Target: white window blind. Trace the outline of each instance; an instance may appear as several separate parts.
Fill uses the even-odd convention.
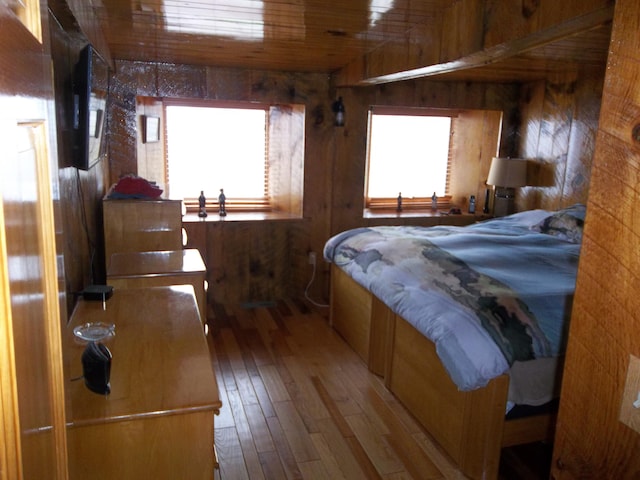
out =
[[[408,114],[393,114],[372,112],[370,116],[368,163],[366,192],[368,200],[379,198],[396,198],[400,192],[404,198],[419,197],[431,197],[434,191],[440,197],[447,194],[447,182],[451,120],[450,116],[435,116]]]
[[[174,199],[197,198],[202,190],[207,198],[216,199],[223,188],[228,202],[233,203],[233,199],[264,201],[266,194],[266,146],[267,114],[264,108],[237,108],[179,105],[166,105],[167,137],[167,170],[169,197]]]

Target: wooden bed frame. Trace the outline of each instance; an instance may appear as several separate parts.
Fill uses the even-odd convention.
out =
[[[451,457],[465,475],[473,479],[497,479],[501,448],[509,446],[543,440],[552,440],[556,416],[548,414],[506,421],[505,416],[509,379],[507,375],[500,376],[481,389],[465,392],[459,391],[440,362],[435,350],[435,345],[401,317],[395,314],[373,294],[362,287],[336,266],[331,265],[331,307],[330,320],[333,327],[362,358],[372,372],[383,377],[387,387],[423,425],[426,430]]]

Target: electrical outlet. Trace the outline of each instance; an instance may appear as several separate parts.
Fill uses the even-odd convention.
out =
[[[312,252],[314,251],[308,253],[308,263],[311,265],[315,265],[316,263],[316,252]]]

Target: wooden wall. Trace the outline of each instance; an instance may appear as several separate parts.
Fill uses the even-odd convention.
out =
[[[154,111],[155,105],[137,105],[137,98],[179,97],[305,104],[306,109],[305,132],[305,166],[303,220],[292,222],[278,222],[272,225],[226,223],[224,228],[212,228],[205,237],[210,284],[214,285],[213,298],[218,301],[266,301],[282,296],[301,296],[313,273],[307,262],[307,254],[312,250],[318,254],[318,271],[310,294],[318,301],[328,301],[329,268],[322,258],[323,243],[333,234],[345,229],[375,223],[433,223],[434,219],[364,219],[362,214],[366,151],[367,112],[370,105],[402,105],[503,111],[502,139],[499,148],[500,155],[525,156],[541,167],[533,170],[540,186],[523,190],[518,205],[520,209],[542,207],[551,208],[586,200],[602,80],[602,75],[582,75],[526,84],[459,81],[412,80],[367,87],[334,88],[332,79],[325,75],[117,61],[110,83],[110,101],[107,116],[108,161],[88,173],[62,168],[60,174],[63,195],[66,251],[65,260],[68,293],[81,289],[91,277],[92,244],[98,247],[94,256],[93,277],[101,279],[105,261],[102,256],[100,200],[106,191],[122,174],[138,173],[138,162],[156,162],[162,148],[141,148],[141,115]],[[68,26],[62,25],[54,51],[54,61],[68,69],[75,59],[77,43]],[[493,146],[481,143],[480,150],[459,144],[474,176],[485,177]],[[462,178],[452,183],[457,203],[464,207],[474,187],[481,209],[484,178]],[[330,105],[341,94],[347,110],[345,128],[333,127]],[[59,147],[64,156],[65,132],[59,130]],[[482,138],[481,133],[469,131],[468,137]]]
[[[365,88],[340,88],[337,93],[343,97],[346,113],[345,127],[336,130],[336,141],[333,170],[331,221],[331,234],[364,225],[363,213],[364,205],[364,189],[367,141],[368,111],[371,105],[416,106],[450,109],[460,108],[465,109],[500,111],[504,113],[506,123],[500,149],[511,156],[514,143],[511,137],[518,129],[510,121],[518,104],[518,86],[514,84],[503,84],[452,82],[448,83],[425,80],[416,80]],[[486,178],[491,158],[495,156],[497,145],[493,146],[492,151],[482,152],[480,148],[472,148],[462,142],[454,147],[458,161],[471,163],[474,167],[468,170]],[[479,195],[478,189],[466,190],[467,182],[453,180],[452,187],[459,185],[460,190],[452,192],[454,203],[465,206],[468,195],[473,194]],[[478,131],[469,130],[464,134],[470,138],[483,136],[483,124],[475,124]],[[477,165],[482,159],[483,165]],[[478,142],[473,145],[477,146],[482,142]]]
[[[304,205],[303,219],[295,222],[278,222],[272,225],[227,223],[224,228],[214,228],[207,234],[207,263],[213,299],[231,301],[265,301],[289,295],[301,295],[310,280],[312,271],[307,262],[308,251],[316,251],[319,260],[316,278],[311,288],[312,297],[319,301],[328,301],[329,266],[320,259],[324,242],[338,231],[372,223],[363,218],[363,194],[366,156],[367,112],[370,105],[406,105],[500,111],[504,112],[501,154],[514,156],[525,155],[543,163],[552,163],[559,172],[575,171],[574,177],[554,176],[551,185],[538,188],[524,196],[523,208],[554,207],[562,202],[585,201],[588,188],[588,163],[591,154],[592,136],[597,124],[596,107],[599,103],[598,80],[588,76],[571,79],[570,86],[539,82],[529,85],[416,80],[365,88],[331,89],[329,79],[323,75],[145,64],[136,62],[118,62],[110,85],[111,93],[108,130],[109,173],[91,180],[100,170],[79,173],[88,183],[82,191],[99,203],[99,191],[103,192],[123,174],[137,173],[137,158],[144,154],[143,161],[154,161],[154,153],[141,147],[141,115],[154,106],[136,109],[136,98],[163,96],[300,103],[306,106]],[[475,166],[466,170],[485,177],[492,154],[490,144],[476,150],[462,145],[457,149],[467,152],[459,156]],[[468,191],[469,179],[454,183],[456,201],[464,207],[469,194],[475,193],[481,206],[484,178],[476,178],[476,191]],[[345,128],[333,127],[330,105],[337,95],[342,95],[348,112]],[[69,209],[69,227],[72,241],[82,253],[87,237],[78,227],[80,210]],[[68,203],[77,205],[77,178],[66,178],[75,171],[61,170]],[[433,223],[434,219],[389,219],[374,223]],[[90,218],[100,221],[100,207],[94,205]],[[82,274],[71,269],[77,264],[67,259],[72,279]],[[467,137],[482,135],[469,131]],[[557,131],[570,132],[560,136]]]
[[[231,212],[224,223],[217,226],[207,221],[208,229],[204,231],[197,225],[189,230],[190,246],[200,247],[208,269],[208,279],[211,286],[210,298],[220,301],[248,302],[253,301],[267,301],[289,295],[301,295],[312,274],[306,258],[309,251],[320,252],[328,230],[327,226],[331,172],[327,166],[332,164],[334,126],[331,120],[328,77],[324,75],[225,69],[165,64],[160,65],[131,62],[117,62],[111,90],[113,109],[110,140],[110,173],[112,180],[129,173],[137,173],[136,154],[145,151],[145,161],[149,161],[150,152],[139,147],[140,122],[135,100],[138,96],[192,98],[303,104],[306,108],[305,129],[305,166],[303,219],[292,222],[233,222]]]
[[[577,203],[586,203],[589,189],[591,167],[600,110],[600,93],[603,87],[604,65],[602,71],[579,75],[572,74],[522,85],[518,113],[520,126],[516,139],[518,143],[518,155],[529,160],[528,176],[529,186],[519,190],[517,200],[518,211],[536,208],[557,209]]]
[[[208,300],[220,303],[238,302],[242,303],[261,302],[271,302],[282,297],[301,296],[301,290],[295,289],[292,277],[296,269],[290,262],[294,255],[292,242],[296,235],[307,236],[310,222],[306,220],[264,221],[235,221],[231,219],[222,221],[190,222],[183,224],[187,234],[187,247],[199,249],[207,267],[207,277],[209,285]],[[231,211],[227,217],[235,215]],[[309,278],[312,270],[308,270]]]
[[[59,266],[63,269],[64,287],[68,314],[71,314],[78,292],[91,283],[101,284],[107,280],[104,265],[101,211],[100,204],[107,182],[107,163],[104,159],[89,171],[80,171],[72,166],[72,153],[71,79],[74,66],[78,59],[80,51],[87,43],[86,37],[78,31],[73,18],[65,6],[56,2],[51,2],[49,19],[51,43],[51,56],[53,64],[55,87],[55,107],[57,142],[57,171],[59,182],[61,215],[57,223],[62,262]]]
[[[111,178],[137,172],[136,155],[144,151],[144,162],[149,162],[149,151],[141,150],[139,139],[140,111],[136,111],[134,99],[138,96],[160,97],[164,96],[301,103],[306,106],[304,217],[301,221],[277,222],[267,225],[259,222],[239,223],[226,220],[222,226],[209,225],[205,234],[197,233],[203,227],[191,226],[191,246],[196,246],[194,238],[198,238],[207,264],[212,292],[209,297],[219,301],[265,301],[288,295],[301,295],[311,277],[312,271],[306,260],[309,251],[318,253],[318,273],[310,293],[320,302],[328,299],[328,265],[321,260],[322,249],[329,236],[343,229],[364,225],[363,208],[367,115],[369,104],[430,106],[434,107],[487,109],[512,112],[518,106],[517,85],[452,83],[415,81],[369,88],[330,90],[328,77],[321,75],[250,71],[196,67],[117,62],[117,70],[112,82],[113,122],[110,126],[110,156]],[[347,110],[347,125],[341,128],[333,127],[330,105],[338,94],[343,95]],[[512,125],[504,130],[512,133],[503,139],[504,149],[512,149],[515,143],[511,137],[517,126]],[[492,153],[485,155],[485,176]],[[479,152],[469,152],[470,159],[478,157]],[[398,223],[397,219],[389,218],[385,223]]]
[[[640,256],[640,228],[637,205],[640,200],[640,134],[633,135],[633,129],[640,121],[640,37],[638,33],[640,5],[636,0],[617,0],[614,24],[592,172],[586,219],[565,369],[551,475],[555,479],[631,479],[640,477],[640,435],[619,421],[623,400],[623,392],[631,355],[640,357]],[[639,389],[637,384],[631,391],[625,405],[638,418],[638,413],[629,404],[635,400]]]
[[[529,179],[534,187],[519,189],[517,206],[519,210],[538,208],[556,209],[579,202],[586,203],[604,73],[604,65],[601,72],[522,84],[498,83],[440,82],[425,80],[408,81],[374,87],[339,89],[347,111],[347,122],[345,128],[337,131],[334,172],[331,232],[336,233],[342,230],[363,225],[362,213],[363,203],[361,186],[364,182],[366,154],[367,110],[371,104],[429,106],[439,108],[460,108],[503,112],[503,127],[499,155],[525,158],[529,160]],[[484,143],[482,152],[464,145],[454,145],[458,160],[468,161],[470,166],[464,173],[479,176],[476,191],[470,191],[468,179],[452,179],[453,202],[464,207],[468,195],[476,193],[479,203],[483,201],[482,192],[494,146]],[[466,137],[480,136],[480,132],[465,132]]]
[[[459,0],[452,2],[433,22],[410,29],[402,35],[392,36],[385,43],[356,59],[334,75],[335,84],[342,86],[403,80],[448,71],[457,71],[512,59],[514,55],[539,47],[547,46],[568,31],[572,32],[589,30],[594,26],[610,20],[613,0],[523,0],[519,1],[491,0]],[[531,66],[530,57],[514,70],[504,69],[506,75]]]
[[[527,84],[513,97],[510,86],[410,82],[349,92],[347,106],[349,123],[370,97],[379,102],[418,102],[446,106],[454,103],[491,105],[518,102],[507,138],[513,151],[531,156],[552,167],[537,170],[543,185],[526,191],[522,200],[528,206],[558,206],[587,197],[588,211],[568,350],[552,472],[553,479],[592,478],[637,478],[640,473],[639,435],[618,421],[630,354],[640,356],[638,281],[640,232],[637,213],[640,148],[631,131],[640,118],[640,99],[637,86],[640,73],[638,25],[640,6],[636,0],[617,0],[609,66],[606,78],[583,76]],[[337,131],[327,123],[330,102],[335,96],[326,79],[288,74],[204,70],[193,79],[190,67],[134,65],[117,69],[116,94],[108,116],[110,165],[114,174],[135,168],[136,92],[184,91],[219,92],[238,100],[249,92],[263,92],[266,100],[299,93],[309,96],[309,135],[318,149],[307,156],[305,187],[305,219],[278,238],[279,253],[286,249],[294,266],[291,294],[301,291],[307,277],[306,253],[309,248],[318,251],[333,229],[362,222],[359,185],[365,141],[359,121]],[[67,289],[75,290],[85,282],[91,261],[90,235],[95,242],[99,217],[99,200],[110,182],[109,172],[102,169],[77,174],[64,163],[68,154],[64,124],[64,77],[77,57],[79,39],[72,33],[73,27],[57,19],[49,21],[55,77],[59,178],[52,179],[56,235]],[[15,126],[19,114],[35,118],[30,111],[17,109],[23,101],[45,99],[52,106],[48,74],[48,47],[34,46],[16,26],[14,14],[3,4],[0,19],[4,73],[0,83],[3,124]],[[235,259],[255,248],[261,236],[270,234],[263,224],[244,242],[230,258]],[[35,226],[30,216],[16,215],[11,227],[18,238],[26,227]],[[32,270],[3,293],[22,293],[25,278],[38,282]],[[26,299],[40,301],[43,289],[38,288],[16,300],[18,306]],[[35,79],[25,59],[42,61]],[[600,100],[600,88],[605,84],[599,128],[595,136]],[[544,2],[559,9],[584,2]],[[312,87],[318,80],[317,93],[297,87],[297,82]],[[12,139],[6,134],[2,147],[5,154]],[[86,234],[82,219],[86,212],[90,234]],[[31,321],[34,315],[21,315],[17,320]],[[220,288],[232,292],[232,281]],[[18,192],[29,187],[24,184],[15,186]],[[53,114],[43,113],[42,118],[53,118]],[[593,160],[592,176],[587,170]],[[24,248],[13,242],[12,248]]]

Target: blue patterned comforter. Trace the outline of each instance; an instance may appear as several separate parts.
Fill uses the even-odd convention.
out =
[[[513,362],[563,354],[576,277],[585,206],[578,205],[557,212],[534,210],[478,223],[465,227],[442,226],[430,227],[382,227],[360,228],[343,232],[329,239],[324,248],[324,259],[334,263],[435,343],[438,355],[452,379],[461,390],[480,388],[509,369]]]

